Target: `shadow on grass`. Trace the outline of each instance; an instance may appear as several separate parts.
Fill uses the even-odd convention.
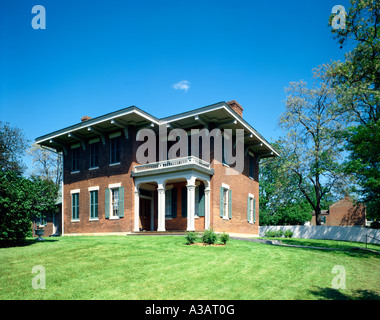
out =
[[[356,290],[349,292],[352,294],[346,293],[345,293],[341,290],[339,290],[331,288],[326,288],[316,287],[316,289],[314,290],[309,290],[310,294],[311,293],[315,296],[321,298],[319,299],[336,300],[380,300],[380,295],[370,290]]]
[[[284,246],[288,246],[300,249],[309,250],[318,250],[326,252],[331,252],[335,254],[339,254],[346,255],[354,257],[367,258],[371,256],[375,256],[380,257],[380,250],[366,250],[363,245],[361,248],[362,243],[358,243],[358,247],[346,244],[342,241],[338,243],[325,242],[324,240],[319,241],[308,241],[308,239],[298,239],[271,238],[269,239],[280,240]],[[266,237],[262,239],[267,239]]]
[[[38,243],[46,243],[46,244],[58,241],[60,241],[56,239],[52,239],[50,238],[47,240],[46,238],[45,241],[41,241],[35,240],[38,238],[28,238],[30,239],[19,240],[21,241],[16,241],[0,239],[0,248],[20,247],[24,247],[32,245]]]

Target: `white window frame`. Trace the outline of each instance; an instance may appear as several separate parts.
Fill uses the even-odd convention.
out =
[[[249,193],[248,198],[249,196],[250,206],[250,219],[249,223],[252,224],[254,224],[254,195]]]
[[[223,219],[226,220],[230,220],[229,217],[229,196],[230,186],[226,184],[222,183],[223,193],[223,204],[224,208],[223,213]]]
[[[98,216],[99,214],[99,186],[88,187],[89,197],[89,220],[92,221],[99,221],[99,216],[95,218],[92,218],[91,215],[91,192],[94,191],[98,191]]]
[[[117,190],[118,194],[117,202],[117,206],[118,206],[119,194],[120,190],[118,189],[121,187],[121,183],[117,183],[113,184],[110,184],[109,187],[110,191],[109,193],[110,197],[109,202],[110,207],[109,214],[109,219],[111,220],[115,220],[120,219],[119,215],[119,211],[121,209],[117,207],[117,215],[114,214],[114,207],[113,196],[113,192]]]
[[[71,222],[78,222],[80,221],[79,214],[80,205],[79,201],[80,189],[74,189],[70,191],[71,197]],[[72,200],[73,202],[73,196],[74,194],[78,194],[78,219],[73,219],[73,205]]]

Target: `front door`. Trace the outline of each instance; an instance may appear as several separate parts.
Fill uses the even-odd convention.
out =
[[[151,230],[151,201],[153,200],[148,199],[140,198],[140,217],[141,225],[140,227],[144,230]]]

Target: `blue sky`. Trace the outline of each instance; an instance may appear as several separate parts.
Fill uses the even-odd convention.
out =
[[[26,137],[32,141],[37,137],[79,122],[83,115],[94,117],[130,106],[135,105],[157,117],[163,117],[222,101],[237,100],[244,108],[243,117],[268,140],[276,139],[281,133],[277,126],[278,117],[284,110],[285,88],[291,81],[310,80],[312,68],[332,60],[344,59],[345,48],[341,50],[332,36],[328,21],[333,5],[340,4],[348,10],[349,2],[341,0],[265,1],[248,0],[244,1],[201,1],[129,0],[87,1],[0,0],[0,119],[24,130]],[[34,16],[31,12],[33,5],[43,5],[46,10],[46,30],[34,30],[31,23]],[[189,86],[184,89],[175,89],[172,85],[186,80]]]

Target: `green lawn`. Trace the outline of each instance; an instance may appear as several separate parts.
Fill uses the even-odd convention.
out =
[[[99,236],[95,237],[74,237],[50,238],[41,243],[30,240],[25,246],[6,248],[0,248],[0,299],[192,299],[380,299],[380,255],[354,250],[324,250],[274,246],[252,242],[232,240],[224,247],[186,246],[184,236]],[[332,280],[337,274],[332,274],[332,268],[337,265],[344,266],[346,273],[346,289],[336,290],[332,288]],[[46,289],[32,289],[32,279],[37,275],[32,273],[32,268],[36,265],[42,265],[46,271]],[[327,243],[322,241],[321,246],[325,247]],[[313,240],[314,247],[319,241]],[[331,242],[327,246],[335,247]]]

